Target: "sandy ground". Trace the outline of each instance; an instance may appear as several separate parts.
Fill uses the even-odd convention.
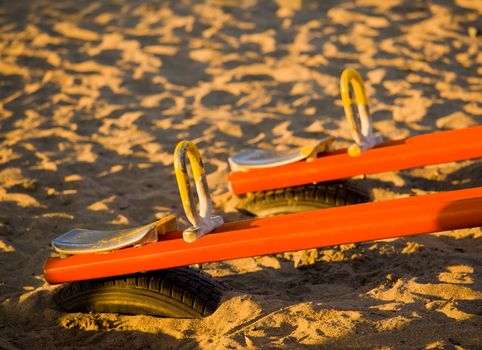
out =
[[[49,242],[56,236],[76,226],[104,228],[143,224],[172,211],[184,220],[172,168],[172,152],[179,139],[191,139],[202,149],[218,214],[224,212],[227,220],[238,219],[226,183],[228,155],[246,145],[282,148],[284,141],[306,132],[336,135],[336,147],[347,146],[349,137],[338,93],[338,76],[346,66],[357,68],[365,78],[376,130],[386,138],[395,139],[434,131],[482,124],[481,2],[476,0],[436,1],[365,0],[355,1],[188,1],[148,1],[18,0],[0,2],[0,349],[66,348],[199,349],[279,348],[284,349],[482,349],[482,289],[481,228],[313,250],[306,265],[295,266],[299,252],[202,265],[203,269],[233,288],[215,314],[203,320],[182,320],[106,314],[67,314],[57,309],[51,299],[55,286],[49,286],[42,277],[42,263],[51,253]],[[370,176],[358,184],[371,190],[376,200],[482,185],[480,160]]]

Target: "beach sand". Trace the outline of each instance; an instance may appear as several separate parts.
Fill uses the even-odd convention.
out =
[[[168,213],[177,213],[182,228],[189,224],[183,215],[172,167],[174,146],[182,139],[194,141],[203,154],[216,212],[229,221],[240,219],[227,186],[227,156],[246,146],[282,149],[286,140],[319,133],[336,136],[335,148],[346,147],[351,139],[339,96],[339,76],[345,67],[357,68],[365,79],[375,130],[386,139],[397,139],[440,130],[455,129],[482,124],[481,2],[476,0],[436,1],[367,0],[353,1],[250,0],[240,1],[148,1],[18,0],[0,3],[0,349],[59,349],[80,348],[115,349],[474,349],[482,347],[482,288],[481,229],[477,228],[299,252],[206,264],[200,268],[231,287],[217,311],[208,318],[191,320],[108,314],[67,314],[56,307],[51,298],[57,287],[45,283],[41,265],[51,253],[50,240],[74,227],[119,228],[147,223]],[[369,176],[352,182],[371,191],[376,201],[446,190],[481,186],[482,162],[474,160]]]

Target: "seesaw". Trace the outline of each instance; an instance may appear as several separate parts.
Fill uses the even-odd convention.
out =
[[[298,212],[341,205],[361,203],[369,201],[369,196],[353,186],[334,181],[356,176],[417,167],[482,157],[482,126],[416,136],[402,140],[383,142],[380,136],[374,134],[368,106],[368,101],[360,74],[355,69],[346,69],[340,79],[340,90],[345,113],[354,143],[345,150],[326,152],[327,148],[333,138],[324,138],[317,143],[308,144],[307,146],[287,152],[275,152],[256,149],[242,151],[230,157],[229,162],[231,169],[228,179],[231,191],[239,198],[237,208],[245,212],[261,217]]]
[[[284,186],[271,189],[248,191],[242,193],[234,192],[238,200],[236,207],[239,211],[255,216],[262,217],[300,212],[311,210],[368,202],[371,198],[369,193],[358,188],[345,181],[332,181],[328,182],[319,182],[303,183],[295,187],[291,186]],[[352,137],[355,142],[347,149],[353,157],[381,142],[381,137],[373,134],[367,98],[361,76],[355,69],[345,69],[340,78],[340,90],[346,116],[348,120]],[[280,151],[260,149],[244,149],[229,157],[228,161],[232,172],[247,172],[251,170],[271,168],[276,168],[299,162],[310,162],[328,152],[335,137],[322,135],[318,140],[305,140],[301,146]],[[354,108],[350,94],[354,95],[357,108]]]
[[[147,314],[171,317],[200,317],[211,314],[219,303],[223,288],[207,276],[185,267],[189,265],[305,249],[472,227],[482,226],[482,187],[438,193],[379,202],[368,203],[223,224],[222,217],[211,215],[211,201],[199,152],[192,143],[183,140],[175,149],[174,166],[182,202],[186,215],[193,226],[181,232],[176,227],[176,218],[171,215],[151,224],[127,230],[107,231],[73,230],[53,240],[51,245],[62,256],[49,258],[44,265],[44,274],[46,281],[52,284],[71,282],[55,295],[56,302],[67,311],[117,312],[131,314]],[[187,157],[190,162],[201,209],[197,212],[187,170]]]

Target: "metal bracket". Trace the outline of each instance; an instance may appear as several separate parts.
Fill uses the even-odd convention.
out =
[[[199,238],[213,230],[224,223],[222,216],[211,216],[212,204],[206,179],[204,168],[199,151],[193,143],[188,141],[180,141],[176,147],[174,155],[174,168],[181,198],[182,203],[186,216],[193,226],[183,231],[183,239],[187,242],[194,242]],[[188,157],[193,175],[199,202],[199,212],[197,212],[194,200],[187,170],[186,156]]]
[[[363,80],[361,76],[355,69],[347,68],[342,73],[340,81],[340,91],[344,109],[347,118],[350,125],[351,133],[355,143],[348,148],[348,154],[354,157],[382,142],[381,136],[373,134],[372,122],[369,111],[368,105],[368,101],[364,87]],[[354,95],[354,101],[350,95],[350,84],[352,87]],[[354,102],[356,103],[357,113],[354,113]],[[359,122],[355,119],[355,115],[359,117]]]

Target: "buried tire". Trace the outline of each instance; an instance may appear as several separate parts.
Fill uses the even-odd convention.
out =
[[[208,275],[197,270],[185,267],[143,273],[85,281],[73,282],[62,288],[54,295],[54,300],[63,310],[71,312],[101,312],[127,314],[141,314],[165,317],[184,318],[198,318],[210,315],[216,310],[220,302],[224,287],[215,281]]]
[[[344,182],[328,182],[291,187],[273,190],[250,193],[241,198],[236,206],[238,210],[254,216],[263,217],[302,212],[311,210],[322,209],[368,202],[372,199],[369,194],[362,191]]]

